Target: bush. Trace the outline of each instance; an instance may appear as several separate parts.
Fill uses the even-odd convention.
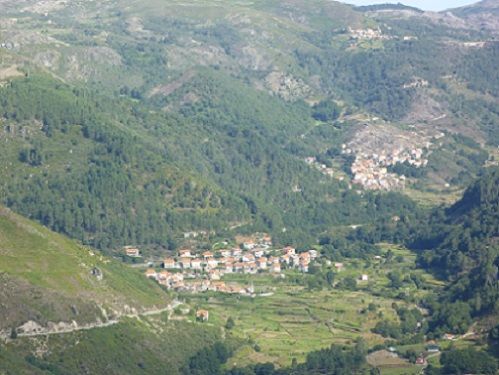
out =
[[[235,325],[235,323],[232,317],[229,317],[227,320],[225,327],[226,329],[231,330]]]
[[[460,350],[453,350],[442,353],[440,361],[442,365],[442,374],[462,374],[466,373],[489,374],[496,374],[498,368],[496,359],[487,353],[482,351],[478,351],[473,348],[471,348]]]
[[[333,101],[328,100],[326,101],[322,101],[313,107],[313,111],[312,115],[314,119],[325,122],[332,121],[336,120],[339,116],[341,111],[339,107]]]

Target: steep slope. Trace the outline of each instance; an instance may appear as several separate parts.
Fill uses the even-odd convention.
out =
[[[1,136],[5,143],[0,184],[4,204],[29,217],[92,246],[111,251],[128,244],[138,244],[158,253],[177,247],[185,232],[194,230],[222,234],[229,228],[270,231],[282,243],[308,244],[337,225],[365,224],[376,212],[372,195],[363,189],[402,190],[428,204],[457,196],[483,165],[497,163],[496,147],[499,141],[497,103],[497,46],[491,32],[470,27],[462,17],[397,7],[356,8],[336,2],[318,0],[313,6],[302,0],[222,2],[138,1],[72,2],[5,1],[1,2],[0,30]],[[317,108],[336,108],[334,116],[316,117]],[[400,160],[388,165],[381,160]]]
[[[432,219],[432,225],[438,226],[430,233],[434,235],[427,243],[437,250],[425,253],[430,264],[437,266],[443,270],[452,278],[459,277],[463,271],[467,273],[475,267],[490,260],[498,262],[493,255],[497,250],[497,239],[499,235],[499,216],[498,212],[499,198],[498,184],[499,180],[499,170],[495,168],[486,171],[483,176],[466,190],[462,198],[446,211],[438,210]],[[488,259],[489,255],[493,258]]]
[[[195,172],[184,155],[188,154],[188,149],[182,149],[182,144],[188,144],[196,130],[172,117],[150,114],[147,108],[136,106],[129,99],[119,100],[107,99],[82,89],[77,89],[45,76],[34,76],[17,80],[2,89],[2,107],[4,119],[1,126],[5,147],[2,154],[3,176],[0,188],[9,206],[53,229],[100,248],[113,249],[120,245],[153,243],[165,247],[173,232],[203,225],[205,230],[215,226],[221,227],[232,221],[243,221],[249,216],[240,199],[224,192]],[[156,140],[154,128],[160,127],[163,132],[164,142]]]
[[[432,269],[450,280],[451,284],[440,298],[444,306],[435,319],[436,323],[448,329],[456,330],[456,325],[452,327],[452,308],[445,308],[445,304],[460,303],[461,311],[464,315],[481,316],[487,313],[497,318],[499,295],[499,248],[498,244],[499,234],[499,169],[495,168],[486,171],[480,178],[467,189],[461,200],[446,210],[437,210],[426,227],[418,235],[418,241],[412,244],[416,248],[423,249],[418,256],[418,261],[421,266]],[[440,310],[437,304],[434,310]],[[461,320],[457,318],[454,322]]]
[[[237,80],[210,69],[199,69],[192,80],[165,97],[155,98],[151,106],[127,98],[109,99],[89,91],[64,84],[47,76],[33,74],[27,78],[16,79],[0,90],[4,120],[1,124],[6,147],[0,158],[4,166],[0,187],[7,205],[55,230],[76,238],[87,244],[111,251],[130,243],[159,249],[172,248],[183,233],[193,229],[222,232],[233,225],[271,231],[279,242],[314,243],[316,235],[334,225],[366,222],[377,209],[368,193],[364,198],[348,188],[348,184],[324,174],[306,164],[304,158],[314,152],[313,141],[303,142],[304,135],[316,129],[307,104],[292,105],[266,94],[260,94]],[[193,102],[185,102],[185,96],[198,98]],[[165,106],[171,109],[165,113],[157,109]]]
[[[499,22],[496,20],[499,15],[499,2],[496,0],[482,0],[473,5],[450,10],[451,13],[466,20],[469,24],[478,29],[486,30],[495,34],[498,35],[499,31]]]
[[[30,321],[34,322],[32,328],[36,326],[49,327],[50,323],[55,324],[79,325],[105,321],[116,318],[123,314],[166,307],[170,298],[154,283],[150,282],[139,272],[122,265],[114,260],[108,259],[97,253],[16,214],[0,206],[0,317],[0,331],[19,327]],[[26,332],[30,330],[29,325],[24,327]]]
[[[137,319],[125,319],[120,323],[109,327],[38,338],[18,338],[5,345],[0,342],[0,372],[7,374],[99,374],[103,373],[116,375],[125,374],[168,374],[175,375],[182,374],[181,370],[198,350],[208,347],[221,338],[219,329],[209,326],[178,321],[168,322],[164,315]]]

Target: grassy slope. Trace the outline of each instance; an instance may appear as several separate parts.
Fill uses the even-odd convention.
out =
[[[1,314],[4,318],[0,323],[0,329],[20,324],[29,319],[37,320],[41,322],[65,320],[83,322],[94,321],[98,315],[97,305],[119,310],[128,305],[139,309],[149,307],[166,305],[168,297],[158,286],[146,279],[138,272],[116,262],[105,258],[89,249],[82,246],[35,223],[21,217],[4,208],[0,208],[0,277],[3,287],[0,293],[3,298],[0,307]],[[104,279],[99,281],[91,275],[91,270],[96,266],[104,273]]]

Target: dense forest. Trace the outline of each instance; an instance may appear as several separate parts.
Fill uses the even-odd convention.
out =
[[[490,168],[484,170],[480,178],[471,184],[459,201],[449,207],[438,207],[428,214],[420,210],[415,210],[404,216],[397,222],[382,220],[371,228],[362,228],[347,236],[351,240],[374,244],[380,241],[388,241],[404,244],[417,253],[418,266],[429,270],[439,277],[449,282],[449,285],[438,298],[430,298],[423,303],[432,311],[430,330],[438,336],[446,332],[464,333],[469,328],[473,317],[498,314],[499,309],[499,248],[497,241],[499,234],[499,168]]]
[[[156,113],[143,104],[132,99],[106,99],[91,91],[66,85],[45,76],[33,76],[13,81],[1,89],[0,103],[6,123],[3,130],[8,144],[3,161],[15,164],[15,171],[5,172],[1,187],[6,205],[58,231],[96,247],[108,250],[130,243],[174,248],[181,233],[193,229],[222,232],[230,225],[250,224],[247,230],[269,230],[279,243],[311,244],[316,242],[318,234],[332,225],[367,222],[380,217],[389,217],[409,204],[408,198],[396,204],[389,203],[392,195],[366,193],[362,196],[347,188],[347,184],[329,179],[297,159],[287,140],[298,135],[312,119],[312,112],[291,107],[273,98],[261,99],[244,86],[210,71],[201,71],[199,77],[186,90],[196,90],[202,99],[194,104],[185,104],[178,115]],[[336,107],[331,104],[315,109],[330,112],[335,116]]]
[[[2,89],[1,102],[4,117],[8,120],[13,133],[26,132],[21,142],[14,137],[10,146],[12,158],[18,151],[18,161],[22,164],[2,184],[6,204],[56,230],[100,248],[107,249],[126,243],[146,243],[166,244],[172,230],[203,224],[208,228],[232,220],[238,221],[244,218],[243,201],[229,197],[206,182],[196,182],[185,173],[164,164],[166,150],[160,145],[154,145],[125,128],[134,118],[134,123],[140,123],[135,115],[121,103],[98,97],[84,90],[79,91],[44,77],[33,77],[14,82]],[[29,121],[39,121],[41,131],[29,127]]]
[[[462,320],[468,319],[466,315],[476,316],[486,314],[496,314],[499,310],[499,248],[497,241],[499,234],[499,169],[495,168],[485,172],[483,176],[466,190],[462,199],[446,210],[439,210],[433,214],[427,227],[423,229],[418,238],[411,243],[411,247],[419,252],[418,259],[419,265],[436,271],[452,282],[441,302],[445,305],[452,304],[445,308],[449,313],[453,310],[458,310],[463,315]],[[443,329],[458,331],[466,328],[453,325],[447,313],[436,314],[435,324]],[[442,311],[441,304],[430,304],[431,308],[437,312]]]

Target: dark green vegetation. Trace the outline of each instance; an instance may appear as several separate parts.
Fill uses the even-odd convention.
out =
[[[449,329],[453,331],[463,331],[468,315],[495,314],[499,313],[499,279],[498,275],[499,259],[499,248],[496,240],[499,235],[499,169],[494,169],[487,172],[467,189],[462,199],[445,211],[440,210],[434,213],[427,228],[413,244],[414,248],[425,249],[420,254],[418,260],[421,266],[434,269],[452,282],[447,291],[444,301],[453,305],[448,306],[448,313],[444,313],[442,317],[436,317],[436,324],[445,329]]]
[[[462,374],[466,373],[489,374],[496,374],[498,369],[496,360],[491,356],[484,352],[471,349],[465,350],[453,350],[443,353],[440,361],[443,367],[441,371],[442,374]]]
[[[39,345],[38,339],[18,339],[7,346],[0,345],[0,369],[9,375],[22,373],[37,374],[51,374],[55,375],[85,373],[132,374],[182,374],[181,368],[196,352],[205,346],[209,347],[220,339],[219,334],[214,328],[180,322],[168,323],[165,316],[130,319],[115,326],[68,334],[48,336],[45,344],[52,349],[40,356],[33,354]]]
[[[293,363],[291,367],[278,369],[271,363],[259,364],[242,368],[235,368],[224,372],[222,365],[226,363],[230,353],[230,349],[222,343],[216,343],[213,347],[204,349],[190,358],[188,366],[183,370],[186,375],[282,375],[294,374],[296,375],[315,374],[329,374],[334,375],[359,373],[365,364],[365,360],[366,350],[363,343],[359,341],[354,348],[344,348],[337,345],[333,345],[329,348],[308,353],[305,363],[301,364]]]
[[[31,32],[35,36],[14,51],[2,49],[0,108],[3,151],[0,190],[5,205],[54,229],[100,249],[113,250],[130,243],[145,246],[147,250],[175,248],[184,231],[197,230],[224,232],[226,228],[239,227],[239,231],[268,230],[281,243],[308,244],[337,225],[364,224],[398,214],[399,206],[381,207],[370,193],[359,197],[346,183],[323,175],[303,162],[304,157],[315,156],[324,164],[348,173],[353,157],[339,155],[343,143],[353,138],[365,119],[375,114],[403,132],[408,122],[420,131],[438,117],[438,129],[470,135],[476,142],[471,145],[452,138],[430,156],[429,168],[417,169],[399,164],[392,171],[414,179],[416,188],[432,191],[445,180],[460,188],[470,181],[489,156],[483,145],[496,146],[499,138],[496,127],[497,42],[468,48],[465,42],[488,40],[486,33],[475,28],[436,23],[411,8],[415,18],[385,17],[380,8],[359,8],[320,0],[312,9],[306,2],[261,2],[224,5],[195,2],[188,7],[174,0],[162,5],[152,0],[140,5],[121,0],[99,7],[86,3],[61,6],[44,18],[36,6],[27,5],[22,13],[7,1],[2,4],[4,17],[17,17],[20,21],[2,36],[6,44]],[[374,37],[356,39],[354,30],[376,30]],[[22,72],[28,77],[12,78]]]
[[[311,373],[348,374],[368,370],[362,345],[354,346],[354,338],[362,332],[370,344],[399,345],[411,361],[426,339],[475,330],[482,340],[478,351],[451,351],[442,357],[440,372],[493,372],[496,364],[483,349],[497,354],[498,333],[492,330],[486,343],[483,334],[497,324],[498,304],[499,171],[482,167],[497,165],[499,137],[497,7],[486,2],[448,14],[428,14],[402,5],[354,7],[329,1],[280,0],[230,1],[129,0],[53,2],[2,0],[0,8],[0,204],[84,245],[80,245],[0,207],[0,328],[10,344],[0,346],[1,364],[9,374],[21,369],[29,373],[225,373],[232,357],[243,358],[237,343],[224,341],[219,329],[242,340],[252,351],[251,363],[267,361],[269,348],[281,354],[293,348],[301,363],[270,363],[232,370],[234,374]],[[302,251],[318,244],[325,262],[305,276],[288,272],[286,281],[264,280],[268,285],[289,283],[296,293],[290,303],[288,292],[276,291],[271,306],[228,298],[222,307],[213,305],[211,326],[167,322],[166,316],[131,319],[109,327],[29,340],[14,328],[30,320],[46,326],[51,322],[97,323],[127,312],[165,307],[170,297],[142,275],[83,246],[89,245],[116,256],[123,245],[139,245],[147,260],[183,245],[183,232],[204,231],[217,240],[256,231],[269,231],[277,245],[293,245]],[[428,165],[419,169],[407,162],[390,166],[387,171],[406,176],[409,189],[391,193],[366,191],[351,185],[352,165],[361,153],[380,154],[392,140],[413,140],[408,149],[425,149]],[[363,151],[345,152],[366,128],[372,133]],[[479,175],[460,201],[447,207],[433,207],[441,198],[448,203]],[[351,263],[342,276],[326,261]],[[250,333],[261,329],[265,335],[261,346],[252,343]],[[361,272],[367,272],[373,284],[357,282]],[[414,252],[415,256],[392,244],[404,245]],[[241,306],[251,306],[241,320]],[[348,301],[342,308],[332,299]]]
[[[425,303],[432,313],[431,330],[438,335],[448,332],[463,333],[467,331],[474,317],[498,314],[499,309],[499,248],[496,240],[499,235],[499,168],[491,168],[483,172],[482,176],[467,189],[460,200],[448,208],[442,207],[435,209],[429,216],[419,213],[409,215],[396,222],[379,223],[375,228],[358,230],[352,238],[363,239],[369,243],[382,241],[402,242],[418,254],[417,261],[419,266],[432,271],[439,277],[450,283],[438,297],[428,299]]]
[[[22,140],[10,139],[5,162],[20,148],[17,168],[3,182],[3,188],[10,206],[54,229],[101,248],[109,248],[129,243],[166,245],[169,233],[174,229],[187,229],[196,223],[204,223],[208,228],[221,222],[245,220],[241,202],[232,200],[206,182],[198,181],[166,161],[168,151],[162,143],[154,144],[145,129],[159,119],[149,115],[125,101],[108,100],[83,90],[72,89],[47,77],[41,76],[16,81],[2,89],[2,103],[5,118],[16,122],[8,127],[12,133],[24,131],[29,135]],[[25,124],[34,120],[41,121],[41,130]],[[33,158],[42,164],[33,171]]]
[[[109,99],[84,89],[76,89],[45,76],[35,76],[16,80],[0,89],[7,146],[2,159],[14,167],[4,171],[1,187],[7,205],[55,230],[101,249],[112,249],[127,244],[173,247],[180,233],[191,229],[220,230],[229,225],[251,223],[250,227],[272,231],[280,242],[314,242],[314,234],[331,226],[349,222],[361,223],[379,215],[393,215],[396,211],[376,207],[374,196],[360,197],[347,189],[345,184],[328,180],[293,156],[294,148],[288,144],[287,137],[297,136],[308,122],[309,110],[304,106],[296,109],[271,97],[263,100],[242,85],[217,73],[202,71],[187,90],[199,94],[200,100],[194,104],[183,107],[178,115],[151,112],[146,106],[126,99]],[[292,192],[292,185],[300,186],[301,192]],[[289,234],[281,233],[285,226]]]

